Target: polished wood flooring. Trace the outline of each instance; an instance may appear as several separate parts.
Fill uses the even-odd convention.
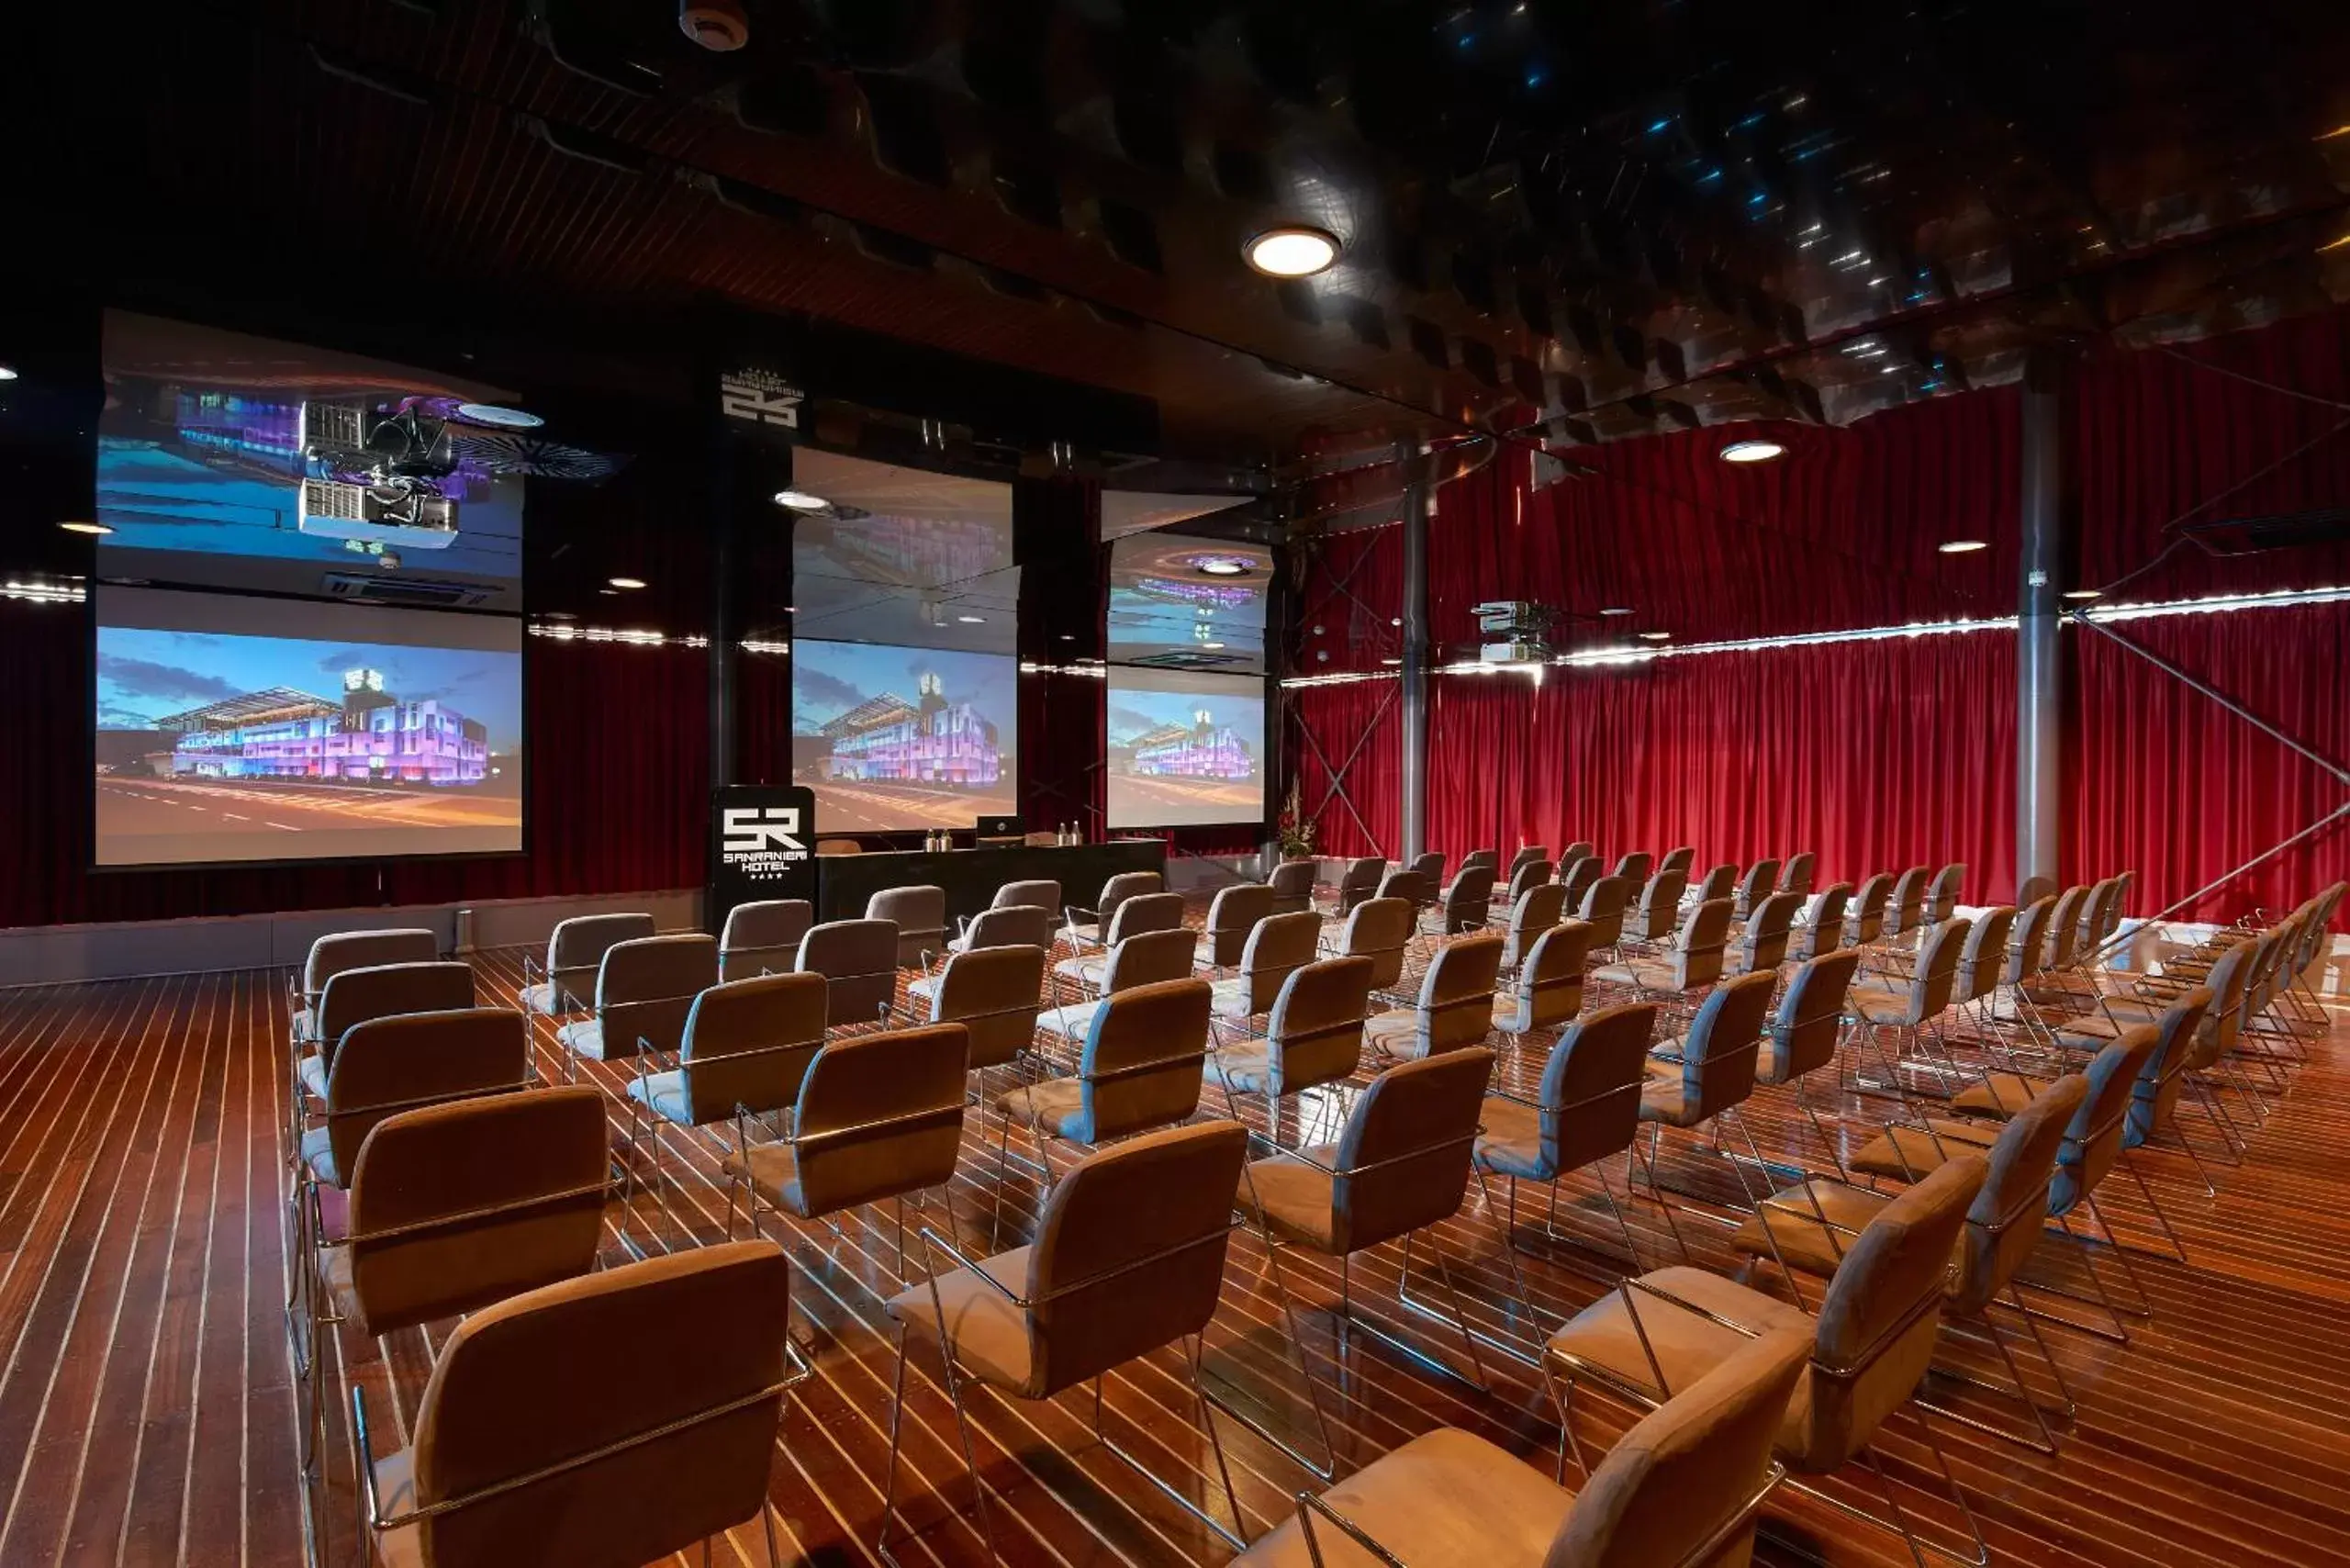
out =
[[[297,1470],[296,1394],[284,1327],[283,974],[272,970],[35,989],[0,994],[0,1564],[292,1564],[302,1558],[306,1516]],[[2045,1334],[2081,1406],[2054,1461],[1944,1422],[1937,1429],[2000,1564],[2300,1565],[2350,1561],[2350,1029],[2315,1044],[2215,1202],[2176,1153],[2138,1157],[2192,1263],[2141,1252],[2131,1260],[2154,1311],[2122,1347],[2056,1326]],[[766,1224],[793,1252],[799,1318],[821,1347],[814,1375],[792,1399],[774,1461],[776,1537],[793,1562],[874,1563],[895,1345],[880,1302],[903,1283],[893,1216],[870,1213],[831,1230]],[[1005,1505],[995,1519],[1003,1557],[1020,1564],[1222,1562],[1230,1551],[1095,1441],[1088,1394],[1035,1406],[975,1399],[979,1465]],[[1469,1426],[1549,1469],[1558,1436],[1539,1376],[1487,1353],[1488,1395],[1360,1336],[1333,1340],[1334,1267],[1285,1253],[1303,1314],[1303,1350],[1326,1381],[1341,1464],[1352,1469],[1435,1425]],[[445,1329],[364,1342],[347,1333],[325,1361],[334,1409],[319,1529],[331,1562],[356,1562],[345,1384],[366,1388],[379,1446],[397,1447]],[[1313,1433],[1259,1247],[1237,1237],[1206,1353],[1210,1379],[1310,1446]],[[917,1345],[909,1378],[907,1568],[982,1561],[954,1425],[933,1349]],[[1107,1379],[1110,1434],[1194,1496],[1223,1506],[1178,1356],[1168,1351]],[[713,1139],[670,1133],[662,1197],[610,1211],[605,1261],[625,1261],[621,1230],[652,1251],[711,1241],[725,1228]],[[1620,1248],[1593,1183],[1572,1182],[1560,1224],[1587,1243],[1560,1247],[1529,1235],[1524,1269],[1538,1307],[1569,1312],[1611,1287]],[[953,1200],[960,1236],[1017,1245],[1037,1193],[1018,1165],[999,1191],[993,1120],[974,1115]],[[1908,1562],[1897,1538],[1782,1492],[1765,1562]],[[1436,1239],[1481,1323],[1509,1331],[1495,1215],[1472,1198]],[[1277,1522],[1307,1476],[1272,1448],[1219,1415],[1250,1536]],[[1435,1355],[1466,1364],[1449,1327],[1395,1306],[1396,1258],[1382,1253],[1355,1265],[1356,1302]],[[1888,1470],[1935,1539],[1951,1539],[1958,1516],[1930,1491],[1931,1461],[1910,1428],[1883,1439]],[[1826,1153],[1784,1092],[1765,1091],[1747,1117],[1767,1157],[1824,1168]],[[1667,1141],[1668,1184],[1734,1194],[1728,1167],[1684,1135]],[[2102,1193],[2125,1241],[2159,1245],[2135,1184],[2118,1176]],[[1686,1198],[1680,1226],[1703,1262],[1729,1270],[1724,1226]],[[476,958],[484,999],[512,995],[522,955],[502,950]],[[1647,1193],[1630,1207],[1643,1260],[1655,1267],[1672,1247]],[[717,1545],[716,1562],[765,1562],[763,1532],[751,1522]],[[2034,1269],[2086,1285],[2075,1249],[2051,1239]],[[1887,1103],[1846,1095],[1836,1126],[1862,1137]],[[613,1356],[690,1355],[689,1325],[672,1341],[610,1346]],[[1623,1416],[1578,1406],[1586,1443],[1608,1442]],[[1956,1408],[2001,1419],[2010,1409],[1947,1394]],[[2131,1285],[2105,1253],[2100,1276],[2121,1294]],[[559,1079],[558,1053],[542,1037],[541,1070]],[[1423,1248],[1414,1283],[1433,1294]],[[1528,1084],[1533,1059],[1504,1070]],[[1953,1363],[1977,1354],[1946,1338]]]

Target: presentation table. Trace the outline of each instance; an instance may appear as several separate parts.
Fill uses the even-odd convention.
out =
[[[1165,875],[1166,846],[1161,840],[1115,840],[1068,846],[1009,845],[936,852],[914,850],[817,857],[818,919],[825,921],[861,918],[872,893],[899,887],[934,885],[945,890],[950,922],[975,915],[988,907],[1001,885],[1015,880],[1055,879],[1062,886],[1062,904],[1090,908],[1110,876],[1146,869]]]

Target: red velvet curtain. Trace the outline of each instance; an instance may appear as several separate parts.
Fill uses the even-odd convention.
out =
[[[1342,857],[1375,855],[1393,859],[1399,852],[1400,793],[1400,682],[1381,678],[1338,685],[1300,689],[1290,693],[1292,719],[1287,745],[1301,819],[1316,824],[1316,853]]]

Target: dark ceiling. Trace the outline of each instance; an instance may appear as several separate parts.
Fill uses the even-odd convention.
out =
[[[601,375],[632,377],[621,324],[710,302],[810,316],[1157,402],[1163,454],[1298,474],[1402,437],[1512,429],[1557,447],[1755,417],[1843,423],[1900,402],[2015,378],[2030,350],[2090,340],[2168,341],[2321,308],[2349,296],[2350,163],[2350,5],[2280,1],[1772,6],[1705,0],[1449,5],[1319,0],[1214,6],[1164,0],[746,0],[748,47],[713,54],[682,36],[671,0],[221,0],[124,11],[100,39],[59,39],[25,116],[26,172],[59,210],[40,232],[48,265],[110,278],[233,266],[314,298],[349,278],[351,310],[403,279],[460,319],[515,303],[601,311],[616,334]],[[1311,283],[1271,284],[1242,266],[1241,240],[1281,218],[1325,224],[1346,242],[1341,264]]]

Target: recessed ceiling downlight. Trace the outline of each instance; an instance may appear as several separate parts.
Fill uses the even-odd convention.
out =
[[[1325,230],[1306,226],[1281,226],[1254,235],[1243,248],[1244,258],[1252,268],[1266,275],[1281,278],[1300,278],[1318,274],[1333,264],[1340,253],[1337,238]]]
[[[1200,560],[1196,568],[1203,574],[1217,577],[1236,577],[1243,574],[1248,570],[1249,563],[1244,559],[1218,556]]]
[[[797,510],[822,510],[830,504],[822,498],[802,490],[787,488],[775,493],[772,498],[777,505]]]
[[[526,410],[500,406],[466,402],[458,404],[457,414],[469,422],[498,428],[520,430],[538,429],[545,423],[543,418]]]
[[[1938,552],[1946,554],[1961,554],[1981,551],[1987,548],[1987,542],[1979,540],[1952,540],[1937,545]]]
[[[63,531],[78,534],[95,536],[110,535],[114,531],[111,526],[94,521],[61,521],[58,525]]]
[[[1749,439],[1732,442],[1721,449],[1719,455],[1723,461],[1737,464],[1751,464],[1770,461],[1783,456],[1786,449],[1781,442],[1759,439]]]
[[[628,590],[641,589],[646,587],[645,581],[632,577],[618,576],[608,578],[609,586],[614,589]]]

